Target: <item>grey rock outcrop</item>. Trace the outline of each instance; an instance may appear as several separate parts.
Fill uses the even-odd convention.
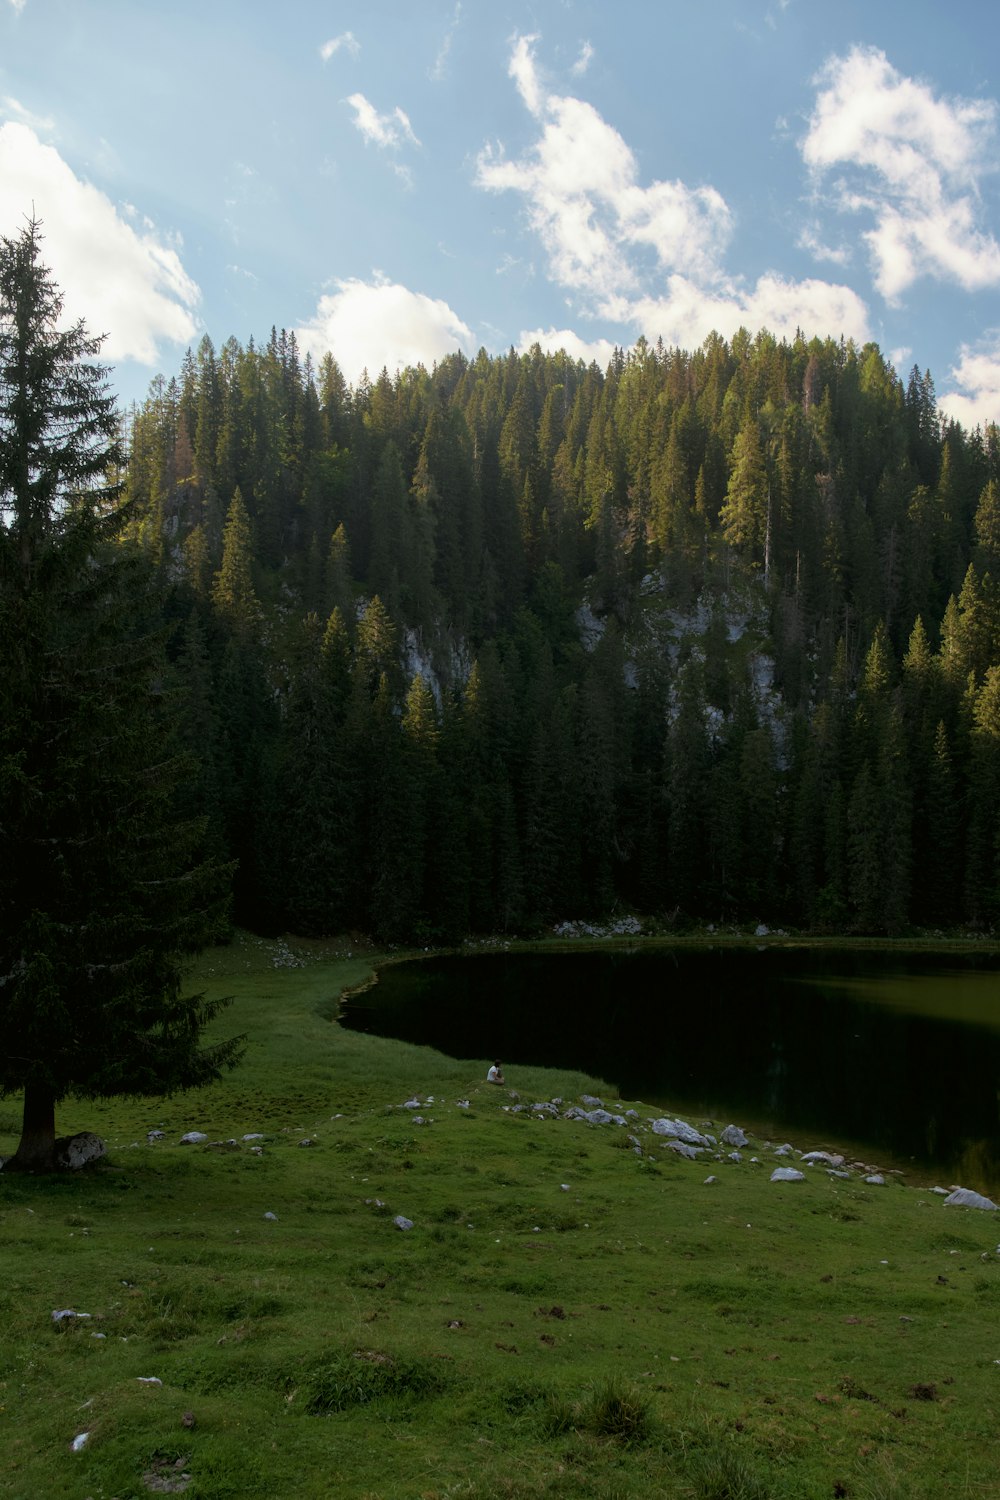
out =
[[[563,1119],[581,1120],[598,1125],[612,1123],[622,1126],[626,1124],[624,1116],[612,1113],[602,1108],[595,1108],[587,1110],[572,1106],[563,1113]]]
[[[671,1150],[677,1154],[692,1160],[696,1160],[702,1153],[705,1148],[697,1147],[687,1142],[674,1139],[667,1141],[667,1149]]]
[[[988,1198],[973,1191],[959,1187],[953,1190],[944,1200],[944,1206],[958,1206],[990,1211],[998,1210],[998,1205]]]
[[[651,1121],[651,1128],[654,1134],[678,1140],[686,1144],[708,1150],[716,1144],[714,1138],[702,1134],[684,1121],[662,1117]]]
[[[106,1155],[106,1145],[102,1138],[91,1132],[81,1132],[72,1136],[59,1138],[55,1143],[55,1161],[58,1168],[71,1170],[79,1170]]]

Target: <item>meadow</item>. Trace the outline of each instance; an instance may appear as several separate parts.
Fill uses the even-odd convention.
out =
[[[452,1060],[430,1050],[349,1032],[334,1024],[338,996],[371,974],[375,953],[243,935],[200,959],[191,987],[234,997],[215,1025],[248,1038],[244,1065],[211,1088],[165,1100],[64,1103],[59,1131],[94,1129],[109,1143],[105,1161],[83,1173],[40,1179],[0,1175],[0,1495],[17,1500],[139,1500],[152,1493],[184,1493],[192,1499],[523,1500],[536,1496],[692,1500],[929,1500],[1000,1495],[993,1448],[1000,1405],[1000,1223],[996,1214],[944,1206],[940,1195],[889,1176],[882,1187],[807,1166],[803,1182],[771,1182],[776,1142],[752,1141],[739,1160],[680,1157],[648,1127],[653,1111],[580,1074],[516,1068],[502,1091],[484,1083],[487,1059]],[[624,1126],[538,1116],[531,1104],[589,1094],[629,1119]],[[0,1102],[0,1157],[17,1143],[17,1099]],[[204,1132],[204,1143],[180,1144],[187,1131]]]

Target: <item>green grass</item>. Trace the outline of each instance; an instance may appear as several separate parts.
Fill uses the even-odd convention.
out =
[[[771,1184],[769,1153],[757,1142],[741,1163],[681,1160],[639,1124],[640,1157],[617,1129],[510,1113],[511,1095],[482,1083],[487,1059],[454,1062],[428,1050],[347,1032],[329,1021],[338,994],[368,977],[371,957],[293,942],[302,967],[274,967],[276,945],[245,937],[202,961],[197,986],[236,998],[219,1027],[248,1033],[246,1065],[210,1089],[164,1101],[64,1104],[59,1132],[93,1127],[109,1141],[108,1160],[88,1173],[47,1180],[0,1176],[0,1495],[26,1500],[132,1500],[189,1475],[188,1497],[520,1500],[531,1496],[699,1500],[932,1500],[1000,1494],[992,1450],[1000,1405],[1000,1226],[995,1215],[951,1209],[917,1188],[868,1186],[811,1170],[802,1184]],[[599,1079],[527,1069],[509,1080],[522,1101],[612,1093]],[[0,1103],[0,1155],[16,1144],[16,1100]],[[264,1142],[180,1147],[190,1128],[222,1143],[260,1130]],[[50,1313],[64,1307],[91,1314],[56,1326]],[[415,1113],[399,1107],[414,1093],[434,1099]]]

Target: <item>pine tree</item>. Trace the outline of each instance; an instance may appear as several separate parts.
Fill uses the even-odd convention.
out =
[[[121,504],[121,427],[103,366],[94,362],[101,344],[81,324],[60,328],[62,298],[42,260],[40,226],[32,220],[15,239],[0,239],[0,635],[6,644],[0,703],[0,1095],[24,1090],[21,1144],[6,1169],[49,1170],[56,1164],[55,1105],[70,1092],[85,1097],[158,1095],[210,1080],[239,1056],[237,1040],[202,1048],[198,1038],[218,1006],[181,993],[180,957],[211,937],[225,899],[225,872],[198,860],[198,829],[178,815],[174,798],[182,773],[148,567],[117,541],[128,518]]]
[[[718,517],[726,540],[734,548],[746,553],[752,566],[763,566],[767,574],[770,561],[770,489],[764,451],[756,418],[751,417],[742,426],[733,445],[731,474],[724,504]]]
[[[224,529],[222,561],[212,587],[212,596],[217,610],[239,637],[249,638],[260,624],[260,606],[254,586],[252,574],[253,559],[250,520],[238,486],[231,500]]]

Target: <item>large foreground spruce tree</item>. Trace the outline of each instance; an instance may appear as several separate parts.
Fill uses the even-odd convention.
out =
[[[239,1056],[238,1039],[204,1047],[200,1034],[218,1006],[181,992],[180,956],[203,945],[216,930],[225,907],[228,872],[200,859],[198,828],[179,815],[177,791],[185,766],[175,749],[173,704],[155,603],[144,562],[123,543],[121,425],[95,340],[81,323],[60,327],[62,298],[40,255],[39,225],[31,221],[17,237],[0,239],[0,1096],[24,1092],[23,1128],[19,1148],[4,1169],[50,1170],[55,1162],[55,1105],[68,1094],[89,1097],[161,1095],[210,1080]]]

